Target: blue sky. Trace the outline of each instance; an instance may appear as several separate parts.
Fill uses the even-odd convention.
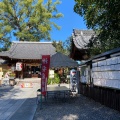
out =
[[[51,39],[57,41],[63,41],[67,40],[68,37],[70,37],[73,31],[73,29],[83,29],[83,30],[87,29],[86,24],[85,26],[85,22],[82,17],[75,13],[73,9],[75,4],[74,0],[60,0],[61,2],[62,3],[57,6],[58,12],[62,13],[63,15],[63,17],[59,19],[53,21],[58,25],[62,27],[60,28],[62,29],[58,30],[54,28],[53,29],[51,33]],[[12,36],[12,41],[16,41],[15,39],[17,38],[13,37]],[[53,2],[55,1],[57,0],[53,0]]]
[[[51,32],[51,36],[53,40],[60,41],[64,41],[69,37],[70,37],[73,31],[73,29],[85,29],[83,30],[87,29],[87,28],[84,21],[83,22],[83,18],[74,12],[73,8],[75,3],[74,0],[60,0],[63,2],[59,5],[58,6],[58,11],[62,13],[65,16],[57,20],[55,20],[55,24],[56,22],[60,27],[61,25],[61,30],[52,29],[54,30]]]

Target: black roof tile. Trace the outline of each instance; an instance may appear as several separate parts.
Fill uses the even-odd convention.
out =
[[[95,36],[95,32],[92,30],[78,30],[74,29],[73,32],[72,36],[73,38],[74,45],[79,49],[86,49],[86,46],[89,42],[90,39],[94,34]]]
[[[55,47],[53,47],[52,42],[13,42],[10,49],[8,50],[10,51],[2,52],[1,51],[0,56],[8,56],[9,58],[16,59],[41,59],[41,55],[52,55],[56,53],[55,51]]]

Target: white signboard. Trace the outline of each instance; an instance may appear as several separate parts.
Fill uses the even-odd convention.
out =
[[[54,70],[49,70],[49,78],[54,78]]]
[[[17,62],[16,65],[16,69],[17,71],[21,71],[22,69],[22,63],[21,62]]]

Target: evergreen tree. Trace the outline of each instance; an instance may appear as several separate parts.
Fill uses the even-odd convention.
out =
[[[57,7],[60,3],[60,2],[61,1],[57,0],[54,2],[51,1],[53,0],[47,0],[46,2],[43,0],[0,0],[0,39],[0,43],[9,43],[11,38],[15,37],[17,40],[22,41],[39,41],[43,39],[48,40],[52,39],[51,38],[50,33],[51,32],[53,27],[54,27],[59,30],[60,28],[60,26],[59,26],[52,21],[55,19],[57,19],[62,17],[63,16],[62,14],[58,12]]]
[[[85,21],[88,28],[89,29],[93,29],[96,33],[96,37],[92,39],[91,40],[89,46],[93,52],[98,51],[95,53],[99,53],[104,52],[111,49],[118,47],[120,47],[120,41],[119,43],[120,37],[120,1],[118,0],[75,0],[76,3],[74,7],[74,11],[81,16],[83,16]],[[99,48],[98,45],[94,43],[98,43],[99,40]]]

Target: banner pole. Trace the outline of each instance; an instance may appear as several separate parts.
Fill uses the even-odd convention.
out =
[[[42,60],[41,73],[41,97],[40,95],[41,98],[40,103],[41,101],[40,108],[42,108],[42,96],[46,96],[47,88],[47,83],[49,71],[50,61],[50,55],[42,55]]]
[[[40,96],[40,109],[42,109],[42,93]]]

